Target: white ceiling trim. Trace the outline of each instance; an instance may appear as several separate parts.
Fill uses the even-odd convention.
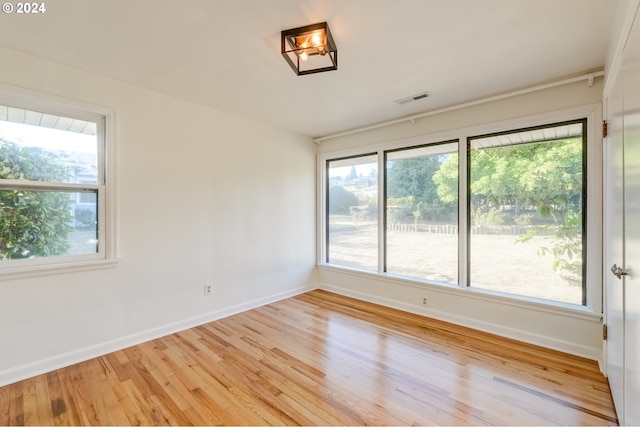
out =
[[[483,104],[543,90],[586,80],[591,87],[593,84],[593,79],[597,77],[601,77],[605,75],[604,70],[595,72],[543,84],[490,97],[480,99],[439,109],[379,123],[317,138],[314,138],[314,142],[319,145],[323,142],[329,140],[370,130],[388,126],[408,121],[414,124],[416,120],[422,118],[460,109]]]

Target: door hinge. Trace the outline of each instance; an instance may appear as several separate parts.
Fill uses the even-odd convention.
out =
[[[608,124],[606,120],[604,122],[603,120],[603,125],[602,130],[603,138],[604,138],[608,136]]]
[[[605,340],[606,341],[608,337],[608,328],[606,324],[603,324],[603,340]]]

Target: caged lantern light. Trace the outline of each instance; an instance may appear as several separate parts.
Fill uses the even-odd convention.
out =
[[[302,27],[281,31],[281,52],[286,61],[297,75],[303,75],[317,73],[326,71],[337,70],[337,49],[327,23],[323,22]]]

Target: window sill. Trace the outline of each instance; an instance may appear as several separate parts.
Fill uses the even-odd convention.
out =
[[[476,288],[410,278],[401,276],[327,264],[317,264],[318,270],[338,273],[378,280],[396,285],[425,289],[437,292],[450,294],[460,297],[470,298],[532,310],[567,316],[595,322],[600,322],[602,318],[602,313],[594,311],[588,307],[554,301],[498,292]]]
[[[46,264],[25,266],[0,268],[0,281],[52,275],[104,269],[115,268],[118,263],[118,259],[99,259],[101,260],[79,261],[51,264]]]

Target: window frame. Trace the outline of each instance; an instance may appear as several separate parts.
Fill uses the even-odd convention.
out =
[[[115,111],[108,108],[16,87],[0,84],[0,104],[16,108],[97,123],[97,180],[95,184],[49,182],[25,180],[0,180],[0,189],[9,190],[18,188],[23,190],[74,192],[95,191],[97,199],[97,226],[98,248],[95,254],[65,255],[26,259],[6,260],[0,261],[0,280],[5,280],[58,273],[108,268],[116,265],[115,195],[113,190],[115,179],[112,160],[115,152]]]
[[[423,288],[435,287],[478,297],[513,302],[524,306],[547,307],[574,312],[588,312],[597,314],[602,312],[602,214],[601,210],[602,196],[602,183],[600,179],[602,172],[602,103],[594,103],[555,111],[467,126],[440,132],[393,140],[341,150],[322,150],[317,156],[317,202],[318,210],[317,233],[317,267],[322,270],[338,271],[371,277],[378,277],[390,282]],[[469,279],[466,257],[469,249],[467,215],[469,207],[467,200],[467,139],[474,136],[507,132],[519,129],[543,126],[586,119],[586,152],[585,171],[587,175],[586,219],[585,224],[590,245],[587,251],[585,267],[587,305],[580,305],[488,290],[467,286]],[[377,273],[327,263],[323,256],[326,250],[325,221],[324,213],[326,208],[325,165],[328,160],[377,152],[379,158],[378,189],[384,189],[384,152],[421,145],[427,145],[450,140],[459,140],[459,196],[458,206],[459,212],[459,263],[458,286],[427,280],[384,273],[384,241],[379,244],[380,261]],[[381,229],[384,225],[384,209],[378,209],[378,222]],[[378,190],[379,206],[383,206],[384,190]],[[381,240],[384,230],[380,230]]]
[[[582,129],[581,137],[582,143],[581,161],[582,165],[582,186],[581,190],[582,196],[582,236],[581,240],[582,252],[582,278],[581,289],[582,291],[581,306],[587,306],[587,272],[588,248],[589,234],[587,229],[588,215],[587,205],[588,199],[588,180],[589,172],[587,162],[587,158],[589,150],[588,119],[586,117],[578,119],[550,122],[545,124],[520,128],[512,128],[501,131],[475,135],[469,135],[466,139],[466,186],[467,190],[465,195],[467,208],[465,221],[467,225],[466,248],[466,259],[465,263],[467,274],[467,281],[464,285],[468,287],[475,287],[471,281],[469,273],[471,270],[471,224],[472,220],[471,215],[472,211],[471,206],[471,191],[468,190],[471,184],[471,164],[470,160],[472,151],[472,141],[476,139],[480,139],[488,137],[493,137],[562,126],[573,124],[580,124]],[[519,144],[508,144],[501,147],[515,146]],[[519,294],[514,295],[523,296]]]
[[[383,259],[382,272],[392,275],[401,275],[396,273],[389,273],[387,260],[388,256],[387,243],[387,202],[388,180],[387,169],[388,155],[391,153],[429,147],[434,147],[455,144],[459,145],[456,153],[459,157],[461,140],[457,139],[446,140],[409,146],[383,150],[382,155],[382,159],[385,166],[383,173],[383,185],[382,190],[384,194],[382,198],[384,204],[381,208],[384,210],[383,217],[384,222],[383,227],[383,233],[382,240],[384,243],[381,255]],[[458,201],[457,214],[458,224],[457,222],[458,235],[460,229],[459,225],[460,217],[460,204]],[[431,282],[454,286],[459,286],[453,283],[441,282],[430,280]],[[460,267],[460,262],[458,258],[458,269],[456,280],[459,285]],[[460,254],[460,239],[458,236],[458,257]],[[402,275],[402,277],[407,277],[410,279],[421,279]],[[458,190],[460,187],[458,175]]]
[[[325,170],[325,190],[327,195],[327,199],[325,200],[325,222],[324,263],[332,265],[338,265],[342,267],[348,267],[348,266],[337,264],[333,264],[329,262],[330,254],[330,222],[326,220],[330,214],[330,205],[328,201],[328,197],[330,189],[330,175],[329,171],[331,162],[339,161],[371,156],[377,156],[378,152],[373,152],[336,158],[327,159],[324,164]],[[380,252],[379,246],[381,241],[378,234],[378,243],[377,252]],[[376,198],[379,203],[379,193]],[[379,220],[381,216],[377,215],[377,220]],[[380,228],[378,225],[378,233],[380,232]],[[368,270],[362,269],[365,271],[371,271],[373,270]],[[380,187],[378,185],[378,193]],[[379,185],[379,178],[378,183]]]

